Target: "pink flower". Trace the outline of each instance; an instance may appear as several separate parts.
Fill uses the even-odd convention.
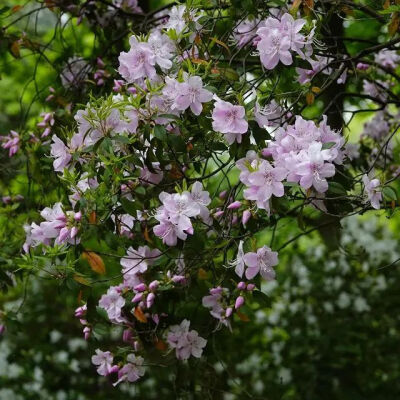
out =
[[[215,131],[220,132],[224,134],[229,144],[236,142],[241,143],[242,139],[242,134],[246,133],[248,129],[248,123],[245,119],[245,110],[243,106],[234,105],[220,99],[216,96],[213,97],[217,100],[212,114],[212,126]]]
[[[256,253],[252,252],[244,254],[244,261],[248,268],[246,270],[245,274],[247,279],[252,279],[259,273],[264,279],[269,280],[273,280],[275,277],[275,271],[271,268],[278,264],[278,253],[273,251],[268,247],[264,245],[264,246],[258,249]]]
[[[380,189],[380,183],[379,179],[374,179],[370,180],[368,176],[369,175],[364,174],[362,178],[364,185],[364,189],[370,202],[372,207],[375,209],[380,209],[380,203],[382,200],[382,193]]]
[[[170,346],[176,350],[176,355],[177,359],[182,360],[186,360],[192,355],[193,357],[200,358],[202,354],[203,350],[207,343],[205,339],[199,336],[197,331],[193,330],[189,331],[190,321],[185,319],[178,325],[171,326],[167,336],[167,341]]]
[[[136,356],[132,353],[127,356],[127,362],[118,372],[118,378],[119,378],[117,382],[113,384],[115,386],[124,381],[133,382],[137,381],[141,377],[145,374],[145,369],[143,366],[144,359],[140,356]]]
[[[154,30],[150,35],[148,39],[148,43],[155,57],[156,64],[160,66],[163,70],[167,70],[172,67],[172,63],[171,58],[173,57],[173,53],[176,51],[176,47],[174,43],[167,35],[162,33],[158,30]]]
[[[305,47],[309,56],[311,52],[310,43],[312,36],[312,32],[307,39],[300,32],[306,22],[304,19],[294,20],[290,14],[285,13],[280,20],[274,17],[268,17],[257,31],[258,38],[257,49],[259,51],[261,61],[265,68],[271,70],[275,68],[280,61],[285,65],[291,65],[293,62],[291,51],[298,53],[302,58],[306,58],[302,50]]]
[[[244,191],[244,197],[249,200],[256,200],[258,208],[265,208],[268,203],[273,194],[276,197],[282,197],[284,194],[284,187],[282,183],[287,174],[286,169],[281,167],[273,167],[268,161],[264,160],[260,164],[258,170],[249,174],[248,180],[250,187]]]
[[[52,137],[53,142],[51,145],[51,155],[54,159],[53,166],[54,170],[58,172],[62,172],[69,164],[71,160],[71,155],[67,146],[54,134]]]
[[[384,49],[378,52],[375,56],[375,62],[383,66],[384,67],[391,69],[396,69],[400,61],[400,57],[395,50]]]
[[[191,200],[198,205],[199,209],[200,209],[199,214],[200,218],[206,223],[211,223],[210,218],[210,214],[209,210],[207,206],[211,203],[209,192],[205,190],[203,190],[203,186],[201,182],[196,181],[192,186],[191,191]]]
[[[139,178],[144,185],[152,184],[154,185],[158,185],[162,180],[164,176],[163,171],[159,168],[160,164],[157,162],[152,162],[152,165],[154,172],[151,172],[147,166],[144,166],[140,171],[140,178]]]
[[[129,83],[136,82],[144,78],[154,79],[156,76],[156,72],[155,68],[156,58],[149,44],[144,42],[140,42],[132,35],[129,41],[131,47],[129,52],[122,52],[119,57],[119,61],[120,65],[118,71],[125,80]]]
[[[97,372],[99,375],[106,376],[110,374],[112,367],[113,359],[113,355],[108,351],[104,352],[99,349],[96,349],[96,355],[93,355],[91,360],[93,364],[97,366]]]
[[[325,163],[326,157],[330,157],[326,151],[322,149],[322,143],[316,142],[311,144],[307,152],[303,151],[298,158],[303,160],[295,169],[296,174],[300,176],[300,184],[303,188],[308,189],[312,186],[319,192],[324,194],[328,189],[328,183],[326,179],[335,175],[335,166],[330,163]]]
[[[185,75],[185,81],[181,83],[177,83],[176,87],[177,95],[174,100],[173,108],[183,111],[190,107],[191,111],[196,115],[200,115],[202,111],[202,103],[211,101],[213,97],[213,93],[203,88],[203,84],[202,79],[198,76],[191,76]]]
[[[106,310],[108,316],[110,320],[115,323],[122,323],[125,319],[121,315],[121,311],[125,304],[125,300],[120,294],[116,287],[111,286],[108,290],[106,294],[103,294],[99,302],[99,306],[105,310]]]
[[[5,142],[2,145],[3,148],[9,150],[9,157],[11,157],[15,154],[16,154],[19,149],[20,139],[19,134],[15,131],[11,130],[9,135],[7,136],[1,137],[1,140]]]
[[[256,28],[260,21],[256,18],[251,19],[247,18],[240,22],[236,27],[233,32],[233,37],[236,42],[238,47],[240,48],[252,42],[256,35]]]
[[[153,264],[157,258],[161,253],[157,248],[152,250],[146,245],[144,246],[139,246],[137,250],[133,249],[133,247],[129,247],[126,254],[126,257],[120,259],[120,263],[122,267],[122,273],[125,275],[134,275],[146,272],[149,266]]]

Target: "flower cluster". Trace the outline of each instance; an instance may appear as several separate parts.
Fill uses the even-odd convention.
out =
[[[274,140],[269,143],[262,153],[265,158],[261,158],[253,151],[248,152],[247,156],[237,162],[237,167],[241,170],[240,179],[248,188],[244,191],[245,199],[256,201],[258,208],[270,210],[269,202],[272,196],[279,197],[284,196],[284,188],[283,181],[298,183],[304,189],[313,189],[319,193],[325,193],[328,189],[327,179],[335,175],[335,164],[342,164],[344,139],[336,132],[329,128],[325,117],[318,127],[313,121],[307,121],[298,115],[294,125],[290,125],[285,128],[278,128]]]

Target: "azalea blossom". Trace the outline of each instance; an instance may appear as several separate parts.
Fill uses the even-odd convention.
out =
[[[273,280],[275,277],[275,272],[272,267],[278,265],[278,253],[273,251],[268,247],[264,245],[255,252],[246,253],[244,256],[244,261],[247,267],[245,274],[247,279],[252,279],[259,273],[264,279],[269,280]]]
[[[202,79],[198,76],[189,76],[187,75],[184,82],[176,84],[176,91],[177,95],[174,100],[172,108],[175,108],[179,110],[183,111],[190,107],[191,111],[196,115],[200,115],[202,111],[202,103],[211,101],[213,97],[213,93],[203,88],[203,84]]]
[[[222,100],[215,96],[216,101],[212,116],[212,125],[214,130],[224,134],[229,144],[236,142],[241,143],[243,134],[247,132],[248,128],[248,123],[245,119],[245,110],[243,106],[235,105]]]
[[[125,304],[125,299],[121,296],[120,292],[117,287],[112,286],[108,290],[106,294],[103,294],[99,302],[99,306],[105,310],[110,320],[116,323],[122,323],[125,319],[121,315],[121,311]]]
[[[120,63],[118,71],[123,78],[129,83],[136,82],[144,78],[154,79],[156,75],[155,65],[156,61],[156,57],[150,45],[146,42],[139,42],[135,36],[131,36],[129,42],[131,47],[128,52],[122,52],[119,57],[119,63]]]
[[[187,360],[191,356],[198,358],[200,358],[202,354],[203,350],[207,343],[207,340],[199,336],[197,331],[193,330],[189,331],[190,321],[184,319],[180,325],[174,325],[170,327],[167,337],[167,341],[170,346],[175,349],[177,359],[182,360]]]
[[[381,184],[380,183],[379,179],[376,178],[371,180],[368,176],[369,175],[364,174],[362,178],[364,185],[364,189],[370,202],[371,206],[375,209],[380,209],[380,203],[382,200],[382,193],[380,189]]]
[[[19,134],[15,131],[11,130],[9,135],[7,136],[1,137],[1,139],[4,143],[2,145],[3,148],[9,150],[9,157],[11,157],[16,154],[19,149],[20,145],[20,139]]]
[[[127,356],[127,362],[118,372],[118,381],[113,385],[115,386],[124,381],[131,382],[135,382],[143,376],[145,372],[145,369],[143,365],[144,361],[143,357],[136,355],[132,353]]]
[[[134,275],[146,272],[148,267],[152,265],[156,259],[161,253],[157,248],[152,250],[146,245],[144,246],[139,246],[136,251],[133,247],[129,247],[126,254],[126,257],[120,259],[120,263],[123,268],[122,271],[123,274]]]
[[[93,364],[97,366],[97,372],[99,375],[106,376],[110,374],[112,367],[113,359],[113,355],[108,351],[104,352],[99,349],[96,349],[96,355],[93,355],[91,360]]]

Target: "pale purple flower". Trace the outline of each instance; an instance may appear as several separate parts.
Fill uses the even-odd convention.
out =
[[[175,108],[181,111],[183,111],[190,107],[191,111],[196,115],[200,115],[202,111],[202,103],[211,101],[213,97],[213,93],[203,88],[203,83],[201,77],[197,76],[193,76],[185,75],[185,81],[180,83],[178,82],[175,88],[176,90],[176,96],[172,108]]]
[[[363,134],[370,137],[375,140],[379,140],[386,136],[390,129],[389,123],[385,120],[385,113],[382,111],[380,111],[375,113],[373,118],[371,120],[364,124],[364,130]]]
[[[381,65],[386,68],[392,69],[396,69],[399,64],[400,58],[400,57],[395,50],[383,49],[382,50],[378,52],[375,56],[375,61],[376,63]]]
[[[158,30],[154,30],[150,35],[148,39],[148,43],[155,57],[155,61],[162,69],[167,70],[172,67],[172,62],[171,60],[176,50],[176,47],[174,43],[167,35],[162,33]]]
[[[268,208],[269,199],[274,195],[276,197],[282,197],[284,194],[284,188],[282,181],[286,178],[287,170],[281,167],[273,167],[268,161],[264,160],[259,165],[258,170],[249,174],[247,179],[250,186],[249,188],[245,189],[244,194],[245,199],[256,201],[259,208]]]
[[[119,61],[120,65],[118,71],[123,78],[129,83],[136,82],[144,78],[154,79],[156,75],[155,65],[156,61],[156,57],[150,45],[145,42],[139,42],[135,36],[131,36],[130,40],[129,40],[131,48],[128,52],[122,52],[119,57]]]
[[[5,141],[2,145],[3,148],[9,150],[9,157],[11,157],[16,154],[19,149],[20,143],[20,139],[19,135],[16,131],[12,130],[11,130],[9,135],[8,136],[0,137],[2,141]]]
[[[139,178],[143,185],[153,184],[154,185],[158,185],[162,180],[164,176],[164,175],[163,171],[159,168],[160,164],[157,162],[152,162],[152,165],[154,172],[151,172],[147,166],[142,167],[140,171],[140,176]]]
[[[112,0],[113,4],[117,7],[122,9],[122,10],[126,12],[138,14],[142,13],[142,9],[140,8],[138,4],[138,0]]]
[[[203,190],[203,186],[201,182],[197,181],[192,185],[191,192],[191,197],[192,201],[196,203],[200,209],[199,214],[200,218],[206,223],[211,223],[210,214],[209,210],[207,206],[211,203],[211,199],[208,191]]]
[[[364,185],[364,189],[371,204],[371,206],[375,209],[380,209],[380,203],[382,200],[382,193],[380,188],[381,186],[379,179],[376,178],[371,180],[369,179],[368,175],[364,174],[362,178]]]
[[[377,82],[370,82],[364,79],[363,84],[363,89],[364,93],[368,95],[381,101],[386,101],[388,95],[385,89],[389,88],[388,87],[388,83],[378,80],[375,81]]]
[[[126,254],[126,257],[121,258],[120,263],[122,267],[122,271],[123,275],[132,275],[141,274],[147,271],[148,267],[152,265],[161,253],[157,248],[152,250],[146,245],[144,246],[139,246],[136,251],[133,247],[129,247]]]
[[[326,179],[335,175],[335,167],[333,164],[324,162],[327,158],[327,151],[322,149],[322,143],[316,142],[310,145],[308,151],[303,151],[299,157],[300,160],[303,160],[295,169],[296,174],[300,176],[299,184],[307,190],[313,186],[318,192],[323,193],[328,190],[328,183]]]
[[[99,349],[96,349],[96,355],[93,355],[91,359],[92,363],[97,366],[97,373],[102,376],[106,376],[110,374],[112,368],[113,358],[113,354],[108,351],[104,352]]]
[[[105,310],[106,310],[108,316],[111,322],[118,323],[124,322],[125,320],[121,315],[121,311],[125,304],[125,299],[121,296],[120,292],[117,287],[112,286],[108,290],[106,294],[103,294],[99,302],[99,306]]]
[[[247,279],[252,279],[259,273],[264,279],[269,280],[273,280],[275,277],[275,272],[272,267],[278,265],[278,253],[273,251],[268,247],[264,245],[264,246],[258,249],[256,253],[254,252],[246,253],[244,256],[244,261],[247,267],[245,274]]]
[[[255,119],[258,124],[260,128],[265,128],[270,126],[275,127],[280,125],[282,117],[284,114],[282,109],[277,102],[273,100],[266,105],[261,107],[258,102],[256,102],[254,112]]]
[[[64,144],[65,143],[54,134],[52,137],[53,142],[51,145],[51,156],[55,159],[53,165],[54,171],[61,172],[68,166],[72,158],[68,147]]]
[[[198,332],[194,330],[189,331],[190,321],[185,319],[178,325],[171,326],[167,336],[167,341],[170,346],[175,349],[177,359],[182,360],[187,360],[191,356],[198,358],[200,358],[202,354],[203,350],[207,343],[207,340],[199,336]]]
[[[81,85],[83,81],[87,78],[89,72],[90,66],[83,58],[77,57],[76,56],[68,59],[67,64],[61,73],[61,77],[60,75],[62,85],[66,88],[77,87]]]
[[[213,97],[217,100],[212,114],[212,126],[215,131],[220,132],[224,134],[229,144],[236,142],[241,143],[243,134],[247,132],[248,128],[248,123],[245,119],[245,110],[243,106],[235,105],[220,99],[216,96]]]
[[[135,382],[143,376],[145,372],[145,369],[143,365],[144,359],[140,356],[136,356],[132,353],[127,356],[127,362],[118,372],[118,381],[113,384],[115,386],[124,381],[131,382]]]
[[[189,219],[183,221],[181,220],[179,224],[174,223],[167,217],[160,215],[156,215],[156,219],[160,220],[160,224],[153,227],[154,234],[162,239],[163,243],[169,246],[176,246],[178,238],[182,240],[186,240],[188,232],[189,234],[193,233],[193,228],[191,223]]]
[[[260,21],[256,18],[247,18],[240,22],[235,28],[233,32],[233,37],[238,47],[240,48],[251,43],[256,36],[256,29]]]
[[[244,257],[243,245],[243,241],[242,240],[239,242],[237,255],[235,260],[232,262],[231,263],[232,266],[235,266],[235,272],[240,278],[243,276],[244,270],[244,261],[243,257]]]

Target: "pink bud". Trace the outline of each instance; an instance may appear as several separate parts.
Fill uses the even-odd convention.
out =
[[[233,309],[232,307],[229,307],[226,309],[225,316],[228,318],[232,315]]]
[[[131,87],[127,89],[128,92],[132,94],[136,94],[137,92],[136,88],[135,87]]]
[[[249,283],[247,286],[247,291],[251,291],[255,289],[256,285],[255,287],[255,284]]]
[[[147,288],[146,284],[142,283],[139,284],[135,286],[134,285],[134,290],[138,292],[142,292],[146,290]]]
[[[137,293],[132,300],[132,302],[136,303],[141,301],[143,296],[143,293]]]
[[[78,228],[74,226],[74,227],[71,228],[71,233],[70,235],[72,240],[76,235],[77,235],[79,230]]]
[[[43,132],[41,136],[42,138],[47,137],[51,132],[51,130],[48,126]]]
[[[236,209],[240,208],[241,204],[241,202],[240,201],[236,201],[232,203],[227,207],[229,210]]]
[[[152,319],[157,326],[159,323],[159,315],[157,314],[153,314],[152,317]]]
[[[224,213],[224,211],[222,210],[220,210],[214,213],[214,217],[218,218],[219,217],[223,215]]]
[[[145,304],[144,301],[142,301],[138,304],[138,308],[139,306],[142,310],[143,309],[145,308]]]
[[[149,289],[152,291],[156,291],[159,286],[159,282],[156,280],[152,281],[149,285]]]
[[[238,218],[236,215],[232,217],[232,222],[231,220],[232,225],[236,225],[238,222]]]
[[[155,298],[155,294],[151,292],[152,293],[149,293],[146,299],[146,304],[147,308],[151,308],[154,303]]]
[[[59,243],[61,243],[65,241],[69,235],[70,232],[68,228],[66,227],[65,227],[60,230],[60,231],[57,239]]]
[[[182,283],[186,280],[185,276],[181,275],[175,275],[170,279],[175,283]]]
[[[87,309],[87,305],[86,304],[82,306],[77,308],[75,311],[75,317],[81,318],[79,317],[81,317],[86,313]]]
[[[244,303],[245,301],[243,297],[244,296],[238,296],[235,302],[235,309],[239,309]]]
[[[81,221],[82,215],[81,211],[80,211],[74,214],[74,220],[77,221]]]
[[[242,222],[243,226],[245,226],[249,220],[251,216],[251,212],[249,210],[245,210],[243,213],[242,218]]]
[[[53,87],[49,87],[50,94],[51,93],[55,93],[55,89]]]
[[[221,192],[220,191],[219,198],[222,200],[226,197],[227,193],[227,191],[225,190]]]
[[[52,101],[55,97],[54,95],[50,95],[46,97],[45,101],[48,102]]]
[[[237,284],[237,288],[240,290],[244,290],[246,287],[246,286],[245,282],[242,281]]]
[[[124,342],[129,343],[132,341],[132,336],[133,338],[132,331],[129,329],[125,329],[123,332],[122,339]]]
[[[369,65],[364,63],[359,62],[358,64],[357,62],[356,68],[360,70],[367,70],[369,67]]]
[[[109,373],[109,374],[116,373],[120,370],[119,369],[118,365],[114,365],[110,368]]]
[[[223,290],[222,287],[218,287],[210,289],[210,294],[215,295],[221,294]]]
[[[105,65],[101,58],[99,57],[97,57],[97,64],[100,68],[104,68],[105,66]]]
[[[85,327],[83,330],[84,335],[84,339],[87,340],[90,338],[91,334],[91,329],[89,327]]]

